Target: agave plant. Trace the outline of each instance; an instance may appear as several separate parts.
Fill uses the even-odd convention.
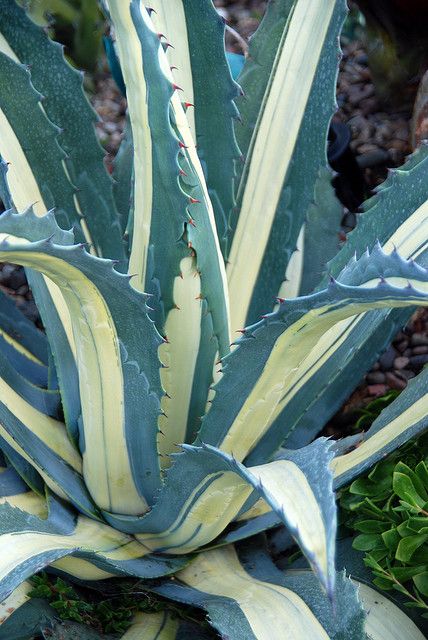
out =
[[[2,295],[0,310],[0,444],[3,462],[0,477],[0,598],[3,615],[0,637],[11,638],[11,621],[24,625],[26,601],[26,579],[43,568],[86,582],[133,575],[158,594],[205,609],[215,630],[234,640],[297,638],[363,638],[385,632],[391,619],[400,638],[423,638],[413,621],[369,586],[360,588],[335,567],[335,490],[427,426],[428,407],[423,373],[384,411],[365,435],[335,444],[317,434],[412,310],[428,301],[428,215],[427,152],[424,148],[392,175],[369,203],[345,246],[338,252],[337,232],[341,215],[326,165],[326,144],[339,56],[338,39],[345,14],[344,0],[283,0],[272,3],[255,37],[238,85],[231,79],[224,51],[224,26],[209,0],[156,0],[149,11],[137,0],[108,0],[127,96],[130,126],[116,160],[113,182],[104,169],[93,128],[95,117],[82,92],[80,74],[66,64],[61,51],[13,0],[0,0],[0,114],[1,194],[7,210],[0,218],[0,259],[24,266],[47,333],[41,333]],[[282,523],[301,548],[309,567],[281,573],[258,542],[238,542]],[[180,638],[180,624],[166,614],[140,615],[125,638]],[[375,599],[389,615],[376,614]]]

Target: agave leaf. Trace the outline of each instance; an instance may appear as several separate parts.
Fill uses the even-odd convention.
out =
[[[112,263],[89,255],[82,246],[60,246],[49,240],[30,242],[45,227],[54,225],[53,217],[37,218],[31,211],[21,215],[5,213],[0,220],[0,237],[5,238],[2,243],[1,258],[40,270],[59,287],[69,310],[75,334],[83,424],[80,445],[83,455],[83,473],[89,490],[100,507],[127,513],[142,513],[147,507],[146,497],[151,503],[153,494],[160,485],[160,477],[156,444],[160,390],[157,349],[161,341],[146,313],[145,297],[130,287],[129,278],[114,271]],[[105,456],[99,456],[101,442]],[[135,317],[140,318],[137,326],[134,322]],[[138,436],[138,445],[133,442]]]
[[[159,329],[169,340],[161,349],[160,356],[167,368],[162,371],[162,383],[166,392],[162,405],[164,413],[160,423],[159,449],[163,466],[167,465],[167,455],[176,449],[174,444],[185,441],[189,423],[193,430],[196,418],[204,413],[216,352],[227,353],[230,343],[228,323],[227,294],[223,261],[218,244],[213,213],[200,164],[182,106],[173,84],[166,57],[146,11],[136,2],[122,3],[110,2],[125,81],[135,150],[134,165],[134,205],[130,273],[135,275],[131,284],[152,294],[153,316]]]
[[[5,618],[0,627],[0,640],[30,640],[40,633],[43,627],[50,626],[50,622],[57,616],[57,612],[44,599],[23,598],[23,594],[31,590],[32,586],[27,582],[23,582],[0,606],[2,613],[2,619]],[[3,611],[12,608],[15,610],[4,616]]]
[[[312,440],[326,422],[340,407],[362,377],[385,349],[399,329],[405,325],[414,309],[374,311],[338,324],[323,336],[319,349],[327,356],[313,366],[304,385],[290,400],[278,416],[271,433],[277,432],[278,438],[275,443],[266,441],[266,448],[259,447],[258,452],[262,459],[277,447],[280,439],[287,448],[299,447]],[[358,228],[349,234],[346,243],[328,267],[331,275],[336,276],[355,253],[359,256],[378,239],[389,253],[395,246],[402,256],[408,259],[413,258],[423,266],[428,266],[428,254],[426,247],[428,216],[426,177],[428,162],[428,148],[422,147],[398,170],[392,172],[374,197],[367,201],[364,213],[359,215]],[[416,227],[419,233],[413,233]]]
[[[314,199],[314,187],[320,170],[326,166],[326,144],[328,127],[333,111],[338,59],[338,37],[346,12],[345,2],[328,2],[308,0],[298,0],[294,3],[284,27],[272,69],[268,66],[262,71],[270,73],[263,99],[246,157],[238,192],[239,215],[228,260],[227,272],[231,304],[231,328],[236,330],[257,320],[260,314],[272,308],[274,300],[286,275],[286,269],[304,224],[308,209]],[[285,3],[285,13],[290,3]]]
[[[330,593],[334,587],[334,544],[336,523],[334,497],[331,489],[332,480],[328,470],[329,444],[320,440],[299,452],[285,452],[281,460],[256,467],[246,468],[232,457],[208,446],[201,448],[183,444],[184,453],[174,455],[176,459],[166,478],[166,483],[151,511],[141,518],[104,514],[108,522],[120,530],[135,534],[140,542],[147,548],[157,552],[181,554],[191,552],[215,539],[237,515],[254,491],[266,500],[282,522],[286,523],[324,585]]]
[[[202,0],[197,3],[187,0],[175,0],[172,12],[170,3],[165,0],[156,0],[151,5],[154,11],[151,17],[158,32],[163,34],[172,45],[167,51],[168,60],[174,68],[173,74],[176,83],[182,90],[182,98],[193,106],[187,109],[186,114],[202,165],[214,211],[218,236],[223,253],[226,248],[230,213],[235,203],[233,189],[235,172],[234,165],[239,153],[234,134],[233,122],[237,115],[237,110],[233,101],[239,93],[238,85],[232,80],[224,50],[224,22],[214,9],[211,0]]]
[[[120,228],[112,192],[112,182],[102,163],[104,153],[97,140],[94,127],[97,117],[83,92],[81,75],[64,60],[62,47],[51,41],[43,29],[35,24],[16,3],[2,0],[0,4],[0,50],[9,55],[16,61],[31,68],[31,80],[37,90],[44,96],[43,109],[49,119],[62,129],[57,140],[67,155],[64,159],[67,173],[75,188],[76,209],[73,202],[64,203],[64,208],[73,218],[68,220],[58,212],[58,221],[64,220],[65,228],[69,228],[73,222],[82,227],[84,235],[98,255],[116,259],[125,259]],[[55,191],[56,181],[59,187],[61,174],[66,175],[61,166],[56,166],[56,172],[37,174],[37,167],[42,166],[31,159],[38,145],[35,135],[43,135],[47,130],[47,124],[38,131],[38,125],[28,113],[30,106],[24,94],[19,94],[16,87],[10,92],[9,101],[18,98],[25,106],[27,120],[33,126],[27,127],[26,136],[21,138],[21,143],[43,195],[48,193],[46,187],[50,188],[52,201],[46,201],[46,210],[56,205],[61,209],[62,203]],[[23,202],[13,194],[17,208],[25,208],[37,201],[31,199]],[[38,151],[37,162],[48,155],[45,141]],[[21,130],[15,125],[15,119],[11,121],[16,135]],[[40,183],[41,179],[48,184],[44,187]],[[15,66],[15,74],[20,74]],[[12,160],[4,154],[5,159]]]
[[[176,640],[179,623],[177,619],[173,619],[170,613],[162,612],[149,614],[147,613],[138,613],[134,618],[131,627],[121,636],[122,640]]]
[[[77,554],[76,563],[72,557],[69,565],[57,564],[62,570],[66,565],[72,574],[78,576],[82,558],[86,560],[87,567],[92,563],[96,566],[92,574],[93,579],[99,579],[102,568],[105,578],[109,575],[131,575],[147,578],[153,578],[173,572],[188,561],[184,558],[180,560],[171,560],[149,556],[147,551],[135,539],[120,533],[108,526],[82,516],[76,518],[56,501],[51,500],[49,518],[44,520],[13,506],[13,498],[8,498],[8,502],[0,506],[1,523],[0,528],[0,547],[2,551],[0,563],[0,599],[4,599],[26,578],[41,569],[70,554]],[[82,578],[92,579],[86,567]]]
[[[133,197],[132,193],[133,173],[133,157],[134,151],[131,126],[129,120],[128,116],[125,123],[122,141],[114,159],[113,168],[113,180],[114,178],[113,193],[119,216],[122,231],[126,234],[128,242],[132,244],[133,212]]]
[[[18,373],[26,377],[31,383],[46,387],[48,382],[48,368],[49,358],[48,353],[49,347],[45,334],[36,328],[34,324],[21,312],[10,298],[0,291],[0,353],[7,358]]]
[[[352,448],[350,452],[341,454],[332,461],[336,487],[343,486],[372,466],[402,444],[422,433],[428,428],[428,395],[427,391],[428,375],[428,369],[424,369],[416,378],[410,380],[405,390],[388,406],[381,413],[370,428]]]
[[[50,363],[50,374],[56,366],[53,378],[68,382],[61,385],[60,389],[66,425],[71,438],[76,443],[78,439],[78,419],[81,412],[77,371],[75,360],[75,347],[69,314],[62,296],[58,288],[52,281],[45,280],[40,274],[35,273],[30,269],[26,269],[26,274],[49,338],[49,345],[53,355],[47,354],[47,358]],[[46,219],[39,226],[40,238],[53,236],[63,244],[71,244],[74,238],[73,234],[65,231],[60,231],[56,224],[52,225]],[[5,201],[13,205],[10,211],[16,213],[8,180],[5,173],[2,189],[6,195]],[[19,372],[23,365],[18,355],[18,363],[15,357],[15,366]],[[11,319],[20,322],[16,312],[11,312]],[[9,311],[10,304],[5,307],[5,312]],[[30,362],[29,371],[34,368]]]
[[[265,435],[269,454],[261,458],[259,450],[248,458],[249,464],[258,464],[271,456],[278,447],[282,433],[275,421],[290,400],[311,376],[315,367],[319,367],[330,355],[324,351],[323,336],[337,323],[371,309],[392,306],[402,307],[423,304],[426,296],[428,272],[414,263],[403,260],[394,252],[388,255],[377,245],[371,253],[349,263],[337,280],[332,280],[326,289],[305,297],[283,301],[277,312],[267,315],[264,320],[244,330],[243,335],[238,341],[239,347],[222,361],[223,376],[215,388],[216,393],[210,409],[203,420],[199,438],[203,441],[233,454],[239,460],[243,460]],[[274,423],[276,429],[271,437],[269,430]]]
[[[259,559],[255,553],[247,559],[237,554],[232,545],[224,548],[201,553],[186,569],[178,573],[179,582],[166,583],[152,590],[164,596],[204,608],[208,613],[212,625],[223,635],[239,640],[279,640],[285,637],[318,639],[345,638],[343,634],[346,628],[346,637],[353,640],[362,640],[362,612],[359,607],[350,581],[340,580],[335,596],[337,606],[345,615],[332,616],[331,605],[314,581],[309,590],[306,585],[301,585],[300,593],[295,590],[297,581],[291,583],[273,566],[265,566],[270,562],[267,558]],[[326,610],[320,622],[315,615],[322,606]]]

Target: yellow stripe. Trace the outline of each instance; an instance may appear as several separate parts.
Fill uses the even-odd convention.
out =
[[[306,224],[303,224],[298,237],[296,245],[296,251],[294,251],[287,266],[284,280],[279,290],[278,295],[279,298],[294,298],[298,296],[300,289],[303,272],[304,250],[305,228]],[[280,306],[276,305],[275,310]]]
[[[24,604],[29,600],[29,592],[34,588],[29,582],[25,581],[18,586],[3,602],[0,602],[0,625],[6,621],[12,614],[17,609]]]
[[[110,573],[99,568],[87,560],[75,557],[65,557],[52,563],[51,566],[82,580],[100,580],[117,577],[117,574]]]
[[[251,487],[231,471],[223,473],[221,477],[211,482],[203,493],[195,500],[196,495],[201,487],[196,487],[181,509],[177,518],[165,532],[156,535],[150,534],[136,534],[136,538],[148,549],[154,552],[158,549],[169,548],[173,553],[180,554],[188,553],[210,542],[219,535],[240,510],[252,491]],[[204,485],[214,474],[205,477]],[[182,524],[178,525],[182,519]]]
[[[271,507],[264,499],[260,498],[250,509],[243,513],[234,520],[237,522],[239,522],[251,519],[265,514],[272,511]]]
[[[177,308],[171,310],[167,318],[165,326],[165,333],[168,338],[168,342],[161,345],[159,349],[159,357],[165,368],[160,369],[162,385],[167,395],[162,398],[161,405],[166,415],[161,415],[159,419],[159,426],[161,431],[158,436],[158,444],[163,469],[172,464],[168,454],[178,450],[177,444],[185,442],[190,402],[194,381],[194,374],[200,345],[201,327],[201,301],[199,297],[201,289],[200,277],[196,267],[196,259],[188,257],[182,260],[180,266],[182,277],[175,278],[173,293],[173,298]]]
[[[34,363],[43,366],[47,366],[43,362],[29,351],[22,345],[10,336],[10,335],[0,328],[0,336],[11,346],[18,352]]]
[[[40,412],[27,402],[18,394],[0,377],[0,400],[9,410],[19,420],[54,452],[78,472],[82,473],[82,461],[80,455],[68,439],[67,433],[64,424]]]
[[[252,577],[243,569],[233,548],[231,546],[201,553],[189,566],[175,575],[180,581],[202,592],[221,597],[230,598],[236,602],[247,620],[256,640],[329,640],[329,636],[304,601],[295,593],[287,588],[263,582]]]
[[[137,289],[143,291],[145,282],[147,263],[147,254],[150,238],[153,192],[152,145],[148,111],[148,99],[141,44],[131,16],[129,0],[109,0],[110,13],[114,24],[121,67],[127,91],[127,101],[132,129],[134,152],[134,217],[133,240],[131,251],[129,267],[129,273],[136,276],[132,279],[133,286]],[[143,6],[142,17],[146,12]]]
[[[394,439],[408,430],[415,424],[425,418],[427,413],[427,395],[424,395],[418,400],[394,419],[372,436],[363,442],[355,449],[348,453],[333,459],[330,466],[336,478],[353,469],[356,468],[370,457],[381,450]]]
[[[365,625],[365,631],[367,635],[367,640],[427,640],[411,619],[396,605],[378,591],[364,584],[354,580],[355,584],[359,586],[359,595],[367,614]]]
[[[172,618],[170,614],[165,612],[159,613],[137,613],[132,622],[131,628],[122,636],[122,640],[175,640],[179,625],[178,619]]]
[[[327,576],[329,571],[328,562],[327,539],[325,527],[320,507],[317,500],[305,475],[293,462],[285,460],[278,460],[267,464],[248,468],[248,470],[262,485],[269,497],[281,506],[286,515],[290,528],[298,530],[301,546],[314,558],[322,573]]]
[[[278,52],[275,64],[275,75],[270,87],[268,96],[261,110],[249,152],[249,165],[244,172],[246,182],[239,219],[231,249],[227,271],[231,303],[231,330],[237,330],[244,326],[249,306],[269,237],[284,182],[292,157],[326,35],[336,4],[334,0],[300,0],[295,7],[283,45]]]
[[[107,304],[94,284],[76,268],[62,260],[33,252],[0,252],[0,258],[41,270],[60,287],[72,320],[76,346],[80,393],[85,431],[85,450],[83,454],[83,476],[93,499],[100,508],[117,513],[140,514],[147,508],[147,503],[138,493],[134,483],[126,448],[123,379],[118,338]]]
[[[28,491],[20,494],[0,498],[0,504],[9,504],[28,513],[30,513],[43,519],[47,518],[48,512],[47,504],[45,499],[32,491]]]
[[[126,534],[121,534],[110,527],[81,516],[78,521],[75,531],[70,535],[61,535],[30,531],[4,534],[0,536],[0,543],[2,551],[0,562],[0,580],[4,578],[19,565],[34,556],[56,550],[66,549],[71,550],[76,548],[80,550],[99,553],[101,557],[117,561],[134,559],[142,557],[147,553],[144,548]]]
[[[291,398],[290,389],[294,395],[302,386],[328,358],[332,352],[342,344],[353,328],[351,321],[343,322],[346,318],[363,313],[368,308],[401,307],[410,306],[410,301],[403,298],[403,300],[362,303],[356,300],[334,310],[327,306],[311,310],[283,332],[277,340],[266,363],[262,372],[231,426],[220,446],[222,450],[232,454],[239,460],[243,460],[248,453],[264,434]],[[388,278],[387,282],[393,285],[406,286],[407,280],[399,278]],[[413,286],[423,292],[428,290],[428,283],[412,280]],[[341,327],[330,332],[331,326],[339,322]],[[369,281],[368,286],[376,287],[378,280]],[[425,302],[421,299],[411,303],[419,306]],[[336,344],[332,345],[332,338],[336,338],[340,334]]]

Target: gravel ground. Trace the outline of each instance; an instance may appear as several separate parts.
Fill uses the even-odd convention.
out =
[[[343,44],[343,58],[340,69],[337,92],[338,109],[334,119],[349,124],[352,135],[351,147],[363,172],[368,194],[385,179],[389,167],[399,166],[410,152],[409,135],[410,114],[405,111],[387,111],[377,102],[364,47],[359,40]],[[391,346],[375,365],[346,405],[332,421],[329,428],[336,432],[338,428],[346,430],[346,425],[355,419],[355,408],[363,407],[374,397],[385,394],[389,389],[403,390],[409,379],[415,376],[428,361],[428,309],[417,312],[407,327],[397,335]],[[106,166],[110,171],[114,156],[120,143],[124,121],[126,104],[105,67],[95,79],[95,91],[91,100],[101,119],[97,127],[98,136],[107,153]],[[217,0],[215,4],[226,18],[228,25],[240,35],[228,30],[226,38],[228,50],[240,53],[262,17],[266,3],[259,0],[247,0],[237,1]],[[40,320],[22,268],[6,264],[0,266],[0,288],[14,297],[18,306],[34,321],[40,325]],[[358,212],[345,211],[344,227],[347,231],[354,226]]]

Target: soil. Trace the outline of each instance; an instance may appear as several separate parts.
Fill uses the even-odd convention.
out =
[[[410,113],[403,109],[390,110],[381,105],[377,99],[367,62],[367,54],[360,39],[344,40],[342,41],[343,57],[340,67],[337,90],[338,110],[333,119],[349,125],[352,136],[350,145],[364,178],[366,197],[385,179],[389,168],[399,166],[410,152]],[[414,315],[410,323],[397,335],[392,344],[368,374],[343,408],[328,425],[328,432],[337,435],[346,433],[355,421],[356,412],[375,397],[383,395],[390,389],[403,390],[409,379],[415,376],[428,361],[428,310],[423,310]],[[120,143],[124,123],[126,103],[110,76],[107,68],[103,66],[96,75],[92,84],[95,88],[90,100],[101,118],[97,128],[98,136],[106,151],[106,167],[111,171],[112,161]],[[259,0],[244,0],[238,1],[216,0],[215,4],[226,20],[229,27],[226,36],[227,49],[241,54],[245,50],[248,39],[256,29],[263,15],[266,3]],[[40,325],[40,319],[22,268],[5,264],[0,266],[0,289],[13,296],[19,306],[27,316]],[[358,207],[344,208],[343,231],[348,231],[355,226],[358,216]]]

